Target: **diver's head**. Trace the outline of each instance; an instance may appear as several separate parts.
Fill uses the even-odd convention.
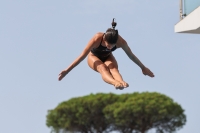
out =
[[[117,24],[118,23],[114,22],[114,18],[112,22],[111,25],[112,23],[112,28],[108,28],[105,34],[105,41],[110,44],[116,44],[116,43],[118,39],[118,30],[115,30],[115,28]]]

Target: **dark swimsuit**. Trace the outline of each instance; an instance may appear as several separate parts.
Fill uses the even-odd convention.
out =
[[[116,44],[112,49],[108,49],[108,48],[101,45],[103,38],[103,36],[100,43],[100,44],[98,48],[93,48],[91,51],[94,55],[98,57],[102,62],[105,62],[109,56],[112,52],[113,51],[117,49]],[[103,35],[104,37],[105,32]]]

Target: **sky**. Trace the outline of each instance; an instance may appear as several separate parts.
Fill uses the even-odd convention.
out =
[[[1,132],[6,133],[50,133],[50,129],[46,125],[46,119],[47,111],[54,108],[60,103],[75,97],[84,96],[93,93],[113,93],[118,94],[138,92],[158,92],[166,95],[182,106],[187,117],[187,124],[177,133],[198,133],[200,129],[198,125],[200,117],[199,95],[200,91],[199,77],[200,73],[200,60],[199,56],[200,46],[200,36],[195,34],[175,33],[173,28],[179,21],[179,0],[160,1],[154,0],[149,1],[145,0],[140,1],[132,0],[103,0],[99,1],[95,0],[86,0],[82,1],[72,0],[36,0],[32,1],[22,0],[5,0],[0,2],[0,102],[0,118]],[[58,81],[58,75],[61,71],[69,66],[80,54],[94,34],[98,32],[105,32],[107,28],[111,27],[112,18],[116,18],[119,34],[126,40],[133,53],[139,58],[141,62],[155,74],[154,79],[143,75],[141,69],[133,62],[128,57],[122,49],[118,49],[113,53],[119,65],[119,70],[125,81],[129,83],[129,87],[123,90],[116,90],[113,86],[106,83],[102,80],[100,74],[89,68],[87,64],[87,59],[84,60],[67,75],[62,81]]]

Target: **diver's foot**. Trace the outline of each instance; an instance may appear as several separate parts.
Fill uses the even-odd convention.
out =
[[[124,88],[123,84],[121,82],[117,81],[112,85],[114,85],[116,89],[118,89],[123,90]]]
[[[119,81],[123,86],[125,88],[129,87],[129,84],[124,81]]]

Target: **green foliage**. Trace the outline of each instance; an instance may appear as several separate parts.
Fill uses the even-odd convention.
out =
[[[50,110],[47,116],[47,125],[48,127],[52,127],[55,129],[65,129],[71,131],[80,131],[84,133],[92,132],[96,131],[101,132],[105,131],[108,128],[109,124],[105,118],[103,112],[103,110],[107,105],[112,104],[118,99],[118,96],[114,94],[106,94],[100,93],[95,95],[91,94],[87,96],[77,98],[73,98],[58,105],[54,110]]]
[[[107,94],[100,93],[96,94],[91,94],[87,96],[73,98],[67,101],[61,103],[54,109],[49,111],[47,116],[47,120],[46,122],[47,126],[53,128],[56,133],[61,129],[68,131],[78,131],[82,133],[92,133],[96,132],[100,133],[104,132],[117,131],[124,133],[128,133],[139,132],[143,133],[149,130],[154,128],[158,133],[169,132],[173,132],[181,128],[186,122],[186,116],[184,115],[184,111],[179,104],[175,103],[172,99],[162,94],[145,92],[143,93],[137,93],[116,95],[111,93]]]
[[[124,102],[118,102],[108,106],[104,109],[104,113],[110,118],[111,118],[111,123],[114,123],[115,127],[116,130],[120,130],[121,132],[132,133],[134,130],[140,132],[144,132],[150,129],[154,128],[159,132],[171,132],[175,131],[185,125],[186,121],[186,116],[182,113],[184,113],[184,111],[181,107],[181,106],[174,102],[173,101],[173,100],[166,96],[158,93],[152,93],[144,92],[146,93],[137,94],[130,97]]]

